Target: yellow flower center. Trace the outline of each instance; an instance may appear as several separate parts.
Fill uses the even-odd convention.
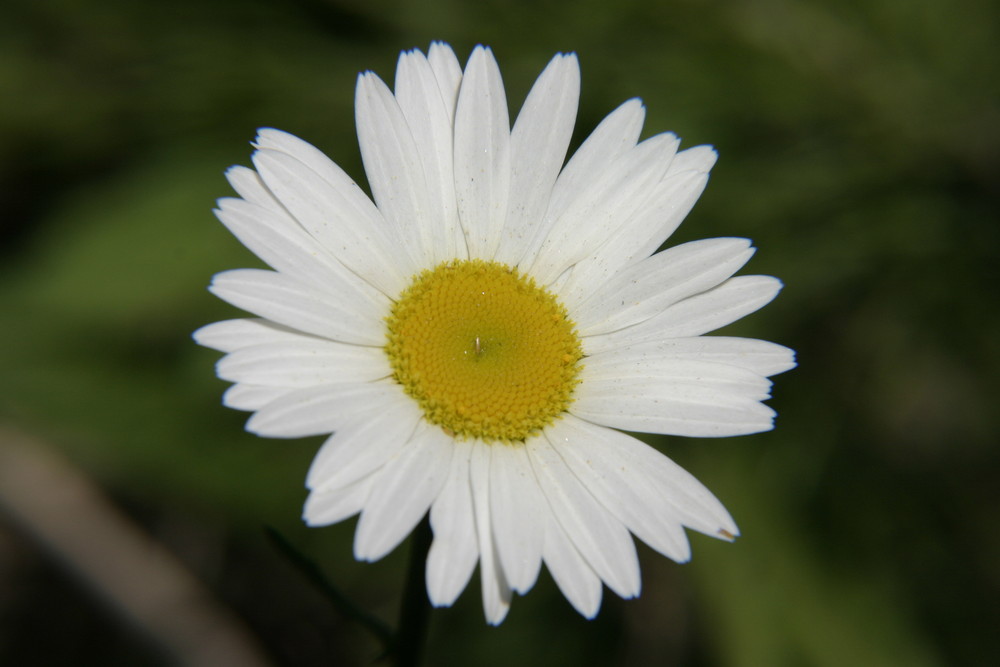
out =
[[[581,365],[582,349],[573,323],[555,296],[504,264],[478,260],[454,260],[420,273],[397,299],[387,319],[387,352],[396,380],[421,407],[426,418],[458,438],[478,438],[488,442],[519,443],[554,422],[569,406]]]

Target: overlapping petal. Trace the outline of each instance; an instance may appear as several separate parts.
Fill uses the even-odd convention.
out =
[[[654,316],[638,324],[605,334],[589,336],[583,340],[587,354],[595,354],[606,350],[626,348],[641,342],[699,336],[730,324],[759,309],[774,299],[782,286],[781,281],[769,276],[737,276],[716,287],[673,304]]]
[[[478,540],[480,577],[484,610],[487,622],[494,625],[501,623],[508,613],[512,598],[512,590],[500,565],[496,548],[490,499],[490,489],[492,481],[490,459],[490,446],[476,442],[472,448],[469,465],[471,493],[475,515],[475,527]]]
[[[479,547],[476,531],[476,521],[471,489],[470,462],[473,444],[467,441],[457,441],[451,444],[454,449],[447,478],[430,511],[430,521],[434,538],[428,554],[426,569],[426,579],[429,598],[435,606],[450,606],[465,588],[479,559]]]
[[[224,392],[222,402],[224,406],[233,409],[245,411],[255,411],[291,392],[288,388],[280,387],[242,384],[235,384]]]
[[[359,408],[327,439],[315,457],[306,477],[306,486],[314,492],[327,492],[351,485],[381,468],[409,442],[422,418],[422,414],[415,404],[400,392],[386,392],[380,400]],[[395,419],[388,421],[379,418],[390,410]]]
[[[567,269],[591,256],[595,250],[612,238],[631,217],[643,208],[651,194],[652,189],[666,171],[680,141],[672,134],[662,134],[646,140],[619,156],[608,166],[605,174],[587,189],[580,192],[555,219],[528,271],[541,284],[551,284]]]
[[[246,318],[221,321],[204,326],[194,332],[193,338],[200,345],[226,353],[247,347],[272,343],[294,342],[306,338],[300,331],[263,319]]]
[[[465,70],[456,106],[454,135],[455,188],[459,215],[470,257],[492,259],[499,248],[506,218],[511,176],[510,128],[506,97],[499,69],[491,50],[480,46],[473,51]]]
[[[310,334],[351,344],[381,346],[384,341],[384,332],[380,321],[378,308],[359,294],[351,294],[346,290],[340,294],[328,292],[321,286],[307,285],[283,273],[254,269],[237,269],[216,274],[209,289],[219,297],[240,308],[276,323]]]
[[[397,295],[418,265],[406,245],[398,244],[399,232],[391,228],[382,214],[354,181],[316,148],[297,138],[276,130],[260,130],[257,141],[259,149],[253,156],[253,162],[264,184],[282,206],[302,227],[350,270],[389,296]]]
[[[385,356],[379,348],[347,344],[308,337],[300,337],[294,340],[245,347],[231,353],[217,363],[217,376],[227,381],[278,387],[306,387],[324,383],[372,381],[391,376],[391,369]]]
[[[344,382],[335,384],[317,385],[282,393],[281,397],[259,408],[247,423],[247,430],[264,436],[290,438],[325,434],[337,431],[345,424],[350,422],[359,411],[379,406],[384,410],[393,407],[393,399],[398,396],[399,389],[391,383]]]
[[[358,560],[378,560],[395,548],[412,530],[427,512],[446,480],[453,449],[451,445],[452,438],[435,426],[422,421],[418,423],[416,431],[406,444],[381,469],[360,516],[355,534],[354,553]]]
[[[591,422],[623,430],[693,437],[723,437],[758,433],[773,428],[774,411],[754,397],[746,395],[740,387],[740,383],[725,366],[719,365],[718,372],[693,378],[687,377],[674,380],[659,378],[631,377],[606,382],[586,384],[584,378],[569,412]]]
[[[566,465],[594,497],[604,507],[633,534],[664,555],[678,562],[687,561],[690,557],[690,548],[681,522],[662,497],[658,488],[648,480],[642,470],[637,469],[615,456],[616,449],[613,445],[617,437],[631,437],[606,429],[588,427],[586,423],[567,416],[552,427],[550,439]]]
[[[445,93],[430,60],[419,51],[415,50],[401,54],[397,68],[395,88],[395,98],[412,139],[412,144],[421,166],[422,184],[426,191],[420,195],[427,209],[426,214],[433,224],[418,225],[416,220],[403,222],[422,231],[425,253],[432,264],[451,259],[465,257],[465,245],[458,218],[455,189],[453,126],[454,118],[455,91],[449,82],[445,82]],[[397,178],[382,189],[390,191],[404,191],[410,183]]]
[[[513,590],[522,594],[534,586],[541,564],[545,522],[544,506],[545,500],[525,448],[516,446],[490,447],[490,517],[498,558],[506,579]]]
[[[542,437],[533,438],[525,443],[534,470],[554,517],[575,547],[598,576],[609,588],[623,598],[638,596],[640,589],[639,564],[633,541],[626,527],[595,499],[592,493],[572,472],[558,454],[557,447],[565,446],[564,438],[549,428]]]
[[[577,326],[583,337],[619,330],[646,320],[685,298],[711,289],[730,277],[749,260],[753,252],[748,241],[744,239],[711,239],[688,243],[665,250],[618,272],[608,280],[590,283],[587,289],[572,290],[569,285],[561,292],[572,308]]]
[[[553,187],[565,160],[578,105],[580,86],[580,73],[576,55],[556,55],[541,74],[529,93],[511,131],[511,180],[507,214],[495,260],[514,266],[533,243],[541,228],[538,223],[547,210]]]
[[[601,603],[603,590],[602,581],[571,541],[566,532],[556,520],[551,511],[547,511],[545,533],[543,548],[543,558],[545,563],[561,592],[578,612],[588,619],[596,616]]]

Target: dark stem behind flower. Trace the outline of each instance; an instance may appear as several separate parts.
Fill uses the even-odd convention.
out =
[[[425,517],[412,534],[406,580],[400,610],[399,621],[392,651],[395,667],[417,667],[421,662],[426,639],[430,608],[425,582],[425,566],[429,549],[432,541],[432,533],[428,517]]]
[[[362,609],[344,595],[333,583],[329,581],[318,566],[295,548],[283,535],[273,528],[265,527],[269,539],[284,557],[310,581],[339,612],[361,625],[375,636],[381,644],[384,656],[391,653],[396,642],[391,629],[380,619]]]

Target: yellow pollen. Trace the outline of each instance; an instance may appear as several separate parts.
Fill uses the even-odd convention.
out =
[[[501,263],[478,260],[454,260],[418,274],[396,301],[387,319],[387,353],[397,382],[418,402],[426,418],[456,438],[478,438],[488,442],[519,443],[552,423],[568,408],[581,366],[582,349],[572,321],[555,297],[516,270]]]

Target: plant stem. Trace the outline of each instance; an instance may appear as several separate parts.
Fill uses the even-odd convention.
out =
[[[401,605],[398,625],[393,650],[396,667],[417,667],[421,663],[427,632],[430,608],[425,582],[425,563],[432,539],[432,532],[426,516],[414,531],[411,537],[409,560]]]
[[[301,553],[282,535],[276,530],[270,527],[266,527],[267,536],[284,557],[288,559],[337,610],[348,618],[358,623],[374,635],[382,645],[383,651],[388,652],[392,649],[394,639],[391,629],[381,620],[357,606],[329,581],[316,564]]]

